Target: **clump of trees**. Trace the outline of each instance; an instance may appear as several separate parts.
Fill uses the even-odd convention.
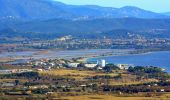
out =
[[[169,88],[170,84],[170,81],[162,81],[158,82],[151,82],[140,84],[138,85],[146,85],[144,86],[151,85],[152,87],[152,85],[156,86],[154,85],[159,86],[168,86]]]
[[[83,63],[81,63],[76,66],[79,68],[84,68],[85,66],[85,64]]]
[[[149,73],[158,73],[163,72],[162,69],[163,68],[153,67],[152,66],[150,67],[137,66],[135,67],[129,67],[128,71],[131,72],[136,73],[140,72]]]
[[[3,70],[4,69],[1,65],[0,68],[0,70]]]
[[[161,86],[157,85],[159,86],[149,85],[143,84],[140,84],[136,85],[126,85],[112,86],[107,85],[103,86],[102,85],[103,91],[104,92],[118,92],[119,91],[125,93],[132,93],[147,92],[163,92],[160,90],[164,89],[164,92],[169,92],[170,91],[170,87],[168,86]]]
[[[1,75],[0,78],[16,78],[20,77],[29,78],[35,78],[39,76],[38,72],[22,72],[24,73],[19,73],[7,74]]]
[[[170,78],[170,75],[166,72],[163,71],[162,68],[155,67],[151,66],[149,67],[138,66],[134,67],[129,67],[128,72],[141,76],[145,77],[146,78],[154,78],[162,80],[168,80],[166,79]]]
[[[120,70],[120,68],[113,64],[108,64],[102,69],[106,72],[110,72],[109,73],[113,71],[114,70]]]

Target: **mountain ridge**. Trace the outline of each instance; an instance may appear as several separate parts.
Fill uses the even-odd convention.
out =
[[[139,8],[130,6],[126,6],[121,8],[105,7],[98,6],[94,5],[70,5],[62,3],[57,1],[49,0],[0,0],[1,5],[3,5],[0,8],[0,18],[2,19],[6,18],[21,19],[31,20],[36,19],[44,20],[49,19],[60,18],[69,19],[82,18],[86,19],[91,18],[95,19],[96,18],[122,18],[126,17],[143,18],[169,18],[169,16],[162,14],[144,10]]]
[[[98,6],[94,5],[68,5],[63,3],[50,0],[0,0],[0,4],[3,4],[3,6],[0,6],[0,37],[22,37],[37,38],[54,37],[66,35],[70,34],[75,36],[86,37],[102,37],[103,33],[107,33],[104,35],[110,35],[110,37],[114,37],[114,35],[118,35],[118,31],[122,35],[127,36],[126,32],[132,32],[136,33],[149,34],[151,35],[156,33],[163,37],[170,37],[169,32],[170,34],[170,17],[163,14],[156,13],[138,8],[137,7],[127,6],[121,8],[103,7]],[[113,31],[114,32],[108,33],[107,32]]]

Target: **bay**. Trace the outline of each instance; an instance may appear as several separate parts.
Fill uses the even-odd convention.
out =
[[[136,66],[152,66],[164,68],[166,72],[170,73],[170,51],[159,51],[157,52],[152,52],[143,54],[139,54],[119,56],[111,56],[101,57],[95,58],[91,58],[86,61],[91,62],[97,62],[95,61],[100,60],[102,59],[106,60],[107,63],[120,64],[132,64]]]

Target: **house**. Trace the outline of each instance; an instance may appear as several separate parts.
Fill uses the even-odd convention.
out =
[[[43,69],[39,69],[41,68],[35,70],[39,71],[43,71]]]
[[[102,67],[105,67],[106,65],[106,61],[104,60],[99,60],[101,61],[97,61],[98,65]]]
[[[47,89],[49,87],[46,85],[36,85],[32,86],[29,86],[29,89]]]
[[[79,86],[83,87],[86,87],[88,85],[83,85],[85,84]]]
[[[97,66],[97,64],[85,64],[85,67],[89,68],[93,68]]]
[[[43,68],[46,70],[51,70],[51,67],[49,66]]]
[[[102,70],[104,68],[100,67],[97,67],[98,70]]]
[[[81,63],[69,63],[68,66],[70,67],[74,67],[75,68]]]
[[[164,92],[165,92],[165,89],[162,89],[159,91]]]
[[[14,87],[15,85],[15,83],[2,83],[2,85],[0,86],[5,87]]]
[[[50,63],[49,65],[52,67],[56,66],[55,65],[55,63]]]
[[[130,69],[128,68],[134,65],[128,64],[116,64],[116,67],[117,65],[120,69],[124,70],[123,69],[125,70]]]

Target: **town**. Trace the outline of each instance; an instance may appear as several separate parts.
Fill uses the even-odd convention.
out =
[[[66,36],[60,37],[53,39],[45,40],[41,39],[33,40],[21,40],[17,39],[17,41],[13,40],[7,40],[13,42],[11,43],[5,42],[0,44],[0,52],[7,51],[9,52],[14,51],[35,50],[34,49],[40,50],[38,49],[54,49],[67,50],[71,50],[88,49],[133,49],[131,48],[136,49],[145,50],[146,48],[150,50],[151,51],[169,50],[170,42],[170,40],[165,38],[156,38],[152,39],[140,36],[137,37],[137,36],[129,38],[110,38],[106,37],[97,39],[98,38],[84,38],[74,37],[70,35]]]
[[[39,98],[43,99],[44,98],[53,99],[51,98],[65,99],[71,96],[94,95],[102,95],[107,94],[110,96],[118,97],[136,95],[141,95],[141,97],[147,97],[156,96],[154,97],[161,96],[165,96],[170,90],[169,85],[170,87],[170,77],[168,73],[164,72],[164,69],[158,67],[148,66],[135,66],[131,64],[116,64],[108,63],[103,59],[96,62],[87,62],[82,58],[74,58],[69,60],[63,59],[42,59],[30,61],[26,63],[11,64],[0,64],[0,76],[1,80],[0,85],[1,89],[0,90],[0,94],[2,99],[9,98],[7,99],[13,98],[30,99]]]

